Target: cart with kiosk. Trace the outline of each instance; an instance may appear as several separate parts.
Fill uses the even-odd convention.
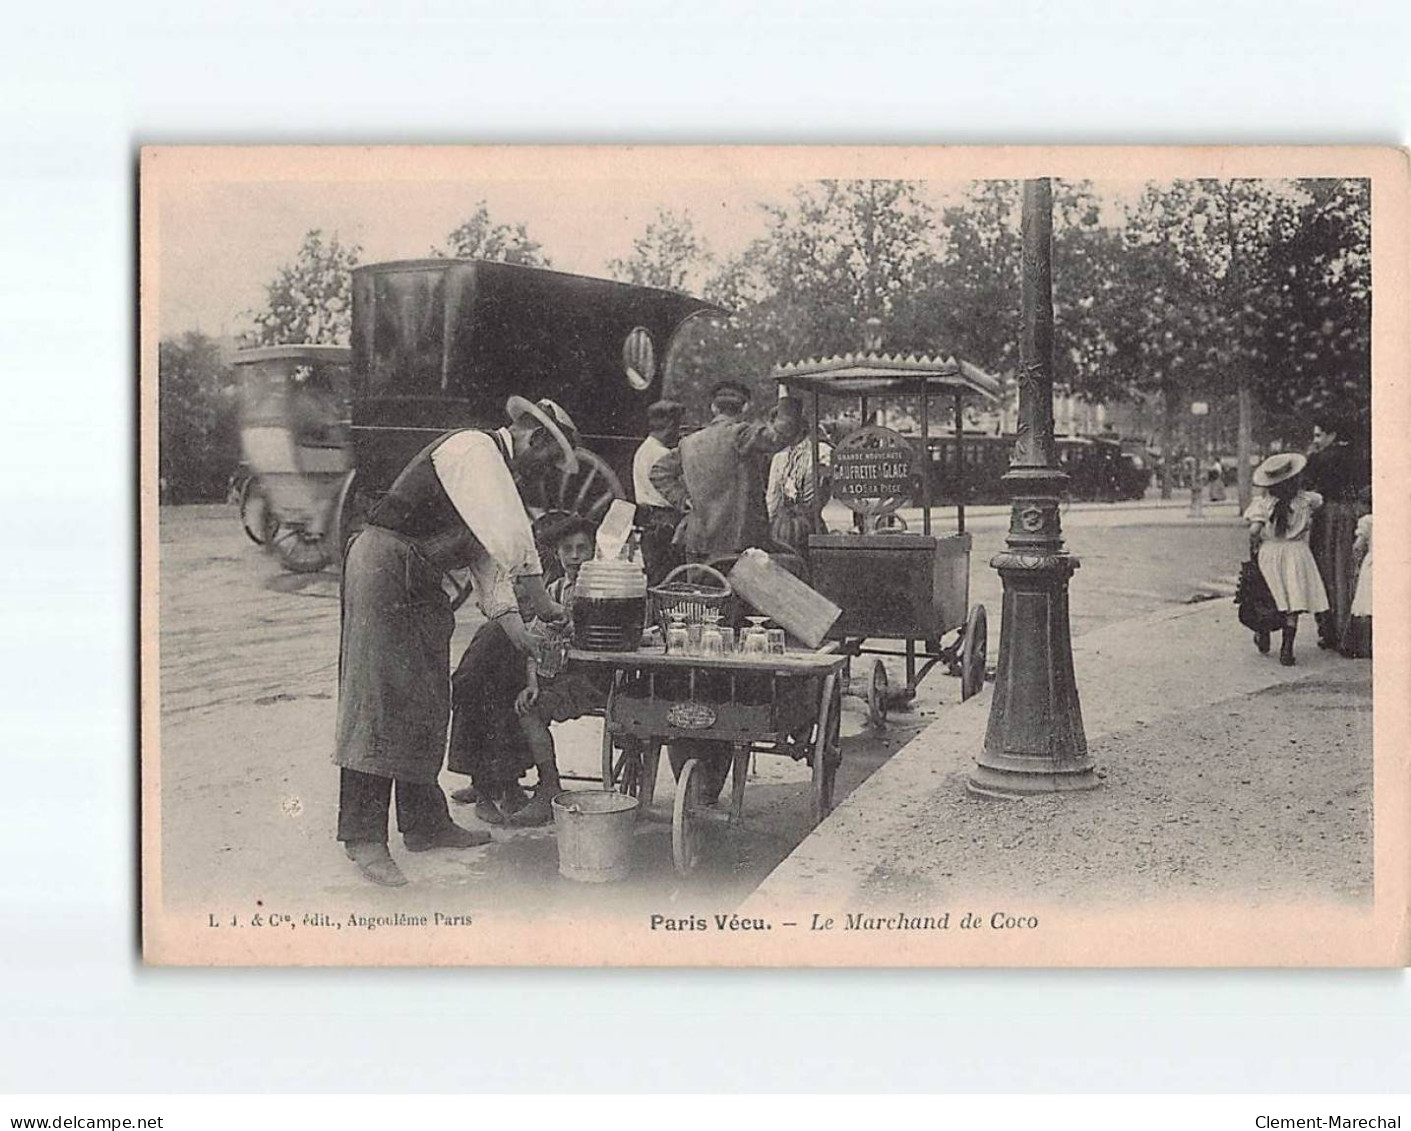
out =
[[[986,675],[987,621],[984,606],[968,606],[971,535],[965,531],[965,458],[964,404],[967,397],[999,400],[1000,380],[964,360],[909,356],[850,355],[781,365],[773,376],[791,395],[805,399],[813,424],[814,497],[818,499],[818,426],[822,398],[848,398],[857,401],[864,425],[834,447],[832,458],[833,497],[854,511],[853,531],[810,535],[806,554],[813,587],[844,610],[830,633],[843,656],[904,656],[906,680],[905,690],[890,692],[886,669],[880,657],[873,664],[865,694],[873,723],[884,723],[890,698],[911,698],[921,680],[939,663],[961,679],[962,699],[980,691]],[[932,490],[931,453],[933,399],[951,400],[954,418],[956,522],[954,532],[939,532],[932,524]],[[919,443],[891,429],[869,423],[871,409],[881,403],[914,402],[919,415]],[[921,530],[911,530],[897,511],[919,496]],[[903,648],[868,646],[869,641],[900,642]]]

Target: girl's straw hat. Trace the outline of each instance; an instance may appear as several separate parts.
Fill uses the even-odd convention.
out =
[[[1276,454],[1263,461],[1253,474],[1253,484],[1260,487],[1269,487],[1294,477],[1304,470],[1307,460],[1303,454],[1294,452]]]

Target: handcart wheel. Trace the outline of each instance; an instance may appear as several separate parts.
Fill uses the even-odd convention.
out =
[[[277,526],[269,501],[255,476],[248,476],[242,485],[239,498],[239,509],[243,528],[250,540],[260,546],[265,546],[273,535]]]
[[[971,610],[966,622],[964,639],[961,648],[961,687],[962,701],[966,700],[981,690],[985,681],[987,657],[987,614],[983,605],[976,605]]]
[[[621,761],[617,787],[617,791],[632,797],[639,796],[642,776],[640,756],[638,752],[633,750],[624,751]]]
[[[703,765],[700,759],[692,758],[685,763],[677,783],[673,814],[672,833],[673,858],[677,872],[684,876],[690,874],[699,862],[704,834],[704,822],[697,812],[706,809]]]
[[[278,525],[269,546],[276,554],[283,568],[293,573],[312,573],[323,569],[329,562],[330,558],[322,538],[311,534],[301,527],[290,525]]]
[[[889,683],[885,665],[881,659],[874,661],[867,696],[869,720],[874,727],[884,726],[887,720]]]
[[[821,720],[821,727],[813,756],[812,773],[812,816],[815,825],[821,823],[833,810],[837,768],[841,760],[840,733],[841,707],[841,684],[836,677],[829,677],[834,683],[826,698],[827,719]]]
[[[610,723],[621,678],[620,672],[614,672],[605,705],[601,747],[601,788],[606,791],[619,790],[618,779],[622,772],[622,767],[614,763],[615,748]]]

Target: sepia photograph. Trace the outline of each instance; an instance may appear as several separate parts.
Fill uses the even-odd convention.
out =
[[[142,149],[139,174],[141,909],[144,961],[156,965],[1401,966],[1408,963],[1407,544],[1408,162],[1395,148],[153,147]],[[1373,634],[1373,514],[1381,514],[1377,602],[1393,619]]]

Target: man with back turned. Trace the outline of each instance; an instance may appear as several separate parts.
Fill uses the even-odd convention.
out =
[[[650,482],[673,507],[688,512],[677,538],[689,561],[704,562],[737,554],[752,546],[766,547],[770,542],[769,521],[764,496],[770,457],[794,443],[802,433],[802,417],[797,400],[782,398],[767,421],[749,421],[750,390],[738,381],[723,381],[712,387],[710,406],[712,417],[708,427],[684,438],[675,450],[664,455],[651,471]]]

